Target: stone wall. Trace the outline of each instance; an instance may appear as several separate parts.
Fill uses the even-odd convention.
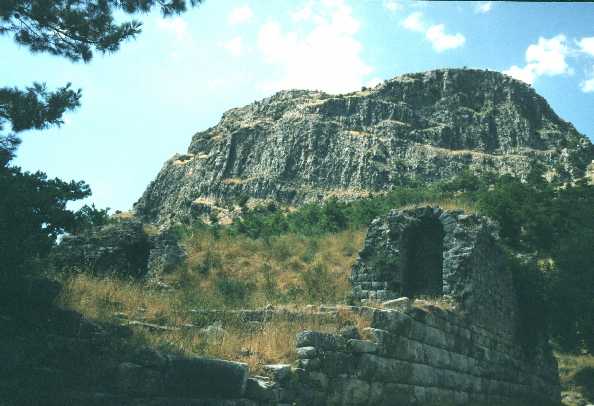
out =
[[[185,259],[186,254],[180,245],[177,237],[171,229],[166,229],[149,236],[145,231],[143,223],[135,219],[116,220],[109,224],[88,230],[76,235],[66,235],[58,246],[53,249],[51,255],[51,262],[56,269],[65,270],[87,271],[99,275],[110,275],[140,277],[160,275],[172,271],[182,264]]]
[[[559,404],[560,391],[556,362],[548,348],[543,345],[531,359],[514,343],[477,326],[450,311],[446,311],[434,306],[429,306],[425,309],[415,308],[392,310],[361,308],[372,317],[372,326],[361,333],[369,338],[363,340],[355,334],[339,335],[307,331],[299,334],[296,339],[300,361],[293,380],[287,383],[287,393],[296,395],[296,404],[309,405],[474,405],[517,404],[536,405]]]
[[[472,214],[465,214],[461,211],[444,211],[440,208],[427,207],[401,211],[393,210],[386,216],[374,220],[369,228],[364,247],[352,271],[353,298],[360,300],[384,301],[404,296],[448,296],[455,305],[457,310],[469,320],[495,333],[513,337],[517,322],[517,305],[515,297],[512,276],[506,266],[505,255],[499,246],[496,225],[489,219]]]

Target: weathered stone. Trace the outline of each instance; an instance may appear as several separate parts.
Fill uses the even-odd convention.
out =
[[[271,364],[269,365],[264,365],[263,370],[276,381],[281,382],[290,377],[291,373],[291,365],[287,364]]]
[[[301,347],[297,348],[297,354],[298,358],[303,359],[309,359],[314,358],[316,357],[318,353],[316,348],[314,347],[308,346],[310,347]]]
[[[343,337],[333,335],[333,334],[310,331],[304,331],[298,333],[296,337],[296,347],[315,347],[324,350],[334,350],[339,349],[345,347],[346,341]]]
[[[167,230],[149,237],[144,230],[144,225],[138,220],[134,219],[116,220],[107,225],[82,232],[81,234],[65,236],[60,244],[52,251],[51,262],[58,269],[89,271],[100,275],[113,274],[123,276],[143,277],[148,273],[153,277],[171,271],[183,263],[186,254],[179,244],[177,237],[173,231]]]
[[[368,382],[357,379],[345,379],[339,383],[342,393],[342,405],[364,405],[368,404],[370,393],[370,386]]]
[[[421,207],[414,209],[399,211],[395,210],[373,221],[369,228],[364,247],[352,269],[353,294],[360,299],[376,299],[380,294],[385,296],[384,289],[376,291],[368,288],[368,284],[383,280],[392,290],[394,296],[409,295],[415,299],[415,307],[410,308],[410,301],[403,298],[384,302],[384,307],[393,307],[408,313],[413,312],[415,318],[432,317],[443,311],[438,307],[419,301],[418,296],[448,296],[448,305],[464,313],[469,321],[513,338],[517,324],[517,306],[511,274],[507,269],[506,257],[498,242],[497,227],[490,219],[474,215],[464,215],[456,211],[445,211],[430,207]],[[425,306],[425,311],[418,306]]]
[[[339,331],[339,335],[343,337],[348,340],[349,339],[359,339],[361,338],[358,330],[355,326],[346,326],[348,327],[344,327]]]
[[[382,303],[382,307],[386,308],[390,308],[403,310],[407,310],[410,308],[411,302],[410,304],[410,299],[406,297],[401,297],[401,298],[390,300]]]
[[[179,244],[178,238],[173,230],[169,229],[149,237],[149,242],[151,247],[148,258],[147,269],[149,274],[154,275],[158,275],[171,272],[181,265],[185,261],[186,257],[185,252]]]
[[[377,352],[378,348],[378,344],[370,341],[364,340],[360,340],[350,339],[347,343],[347,347],[351,352],[356,353],[373,353]]]
[[[310,371],[319,369],[319,368],[321,364],[321,360],[318,358],[314,358],[308,359],[310,358],[306,358],[304,359],[300,359],[299,362],[299,366],[304,369]]]
[[[111,224],[76,235],[65,236],[59,245],[52,253],[52,262],[58,269],[73,269],[84,270],[99,274],[116,274],[124,276],[143,276],[147,270],[147,262],[150,248],[150,244],[141,222],[136,220],[122,220]]]
[[[157,350],[150,347],[143,346],[138,348],[134,350],[131,356],[132,361],[137,364],[147,367],[162,368],[166,366],[168,362],[168,358],[164,354]]]
[[[225,208],[230,203],[238,203],[238,196],[248,196],[248,206],[270,199],[290,206],[334,196],[348,199],[365,196],[370,192],[384,192],[394,185],[408,180],[427,181],[449,178],[464,171],[505,173],[523,177],[530,171],[535,160],[564,179],[582,176],[594,157],[592,143],[553,112],[545,100],[530,87],[498,72],[464,69],[445,69],[400,76],[370,89],[342,95],[332,95],[316,91],[290,90],[224,113],[220,124],[195,134],[186,154],[171,157],[134,207],[137,214],[146,221],[165,223],[179,222],[213,211],[224,215],[233,215],[233,211]]]
[[[147,368],[133,363],[126,362],[119,365],[117,371],[117,376],[116,380],[117,386],[120,392],[127,394],[158,395],[163,393],[163,383],[161,375],[159,371]]]
[[[229,398],[241,398],[245,392],[248,375],[248,369],[247,364],[216,359],[196,357],[174,359],[169,362],[164,378],[166,394],[183,397],[219,397],[224,395]]]
[[[313,381],[314,385],[323,390],[326,390],[328,386],[328,382],[329,382],[328,378],[324,373],[313,371],[312,371],[308,373],[308,378],[312,383]]]
[[[273,389],[274,385],[270,382],[265,380],[253,377],[247,379],[245,396],[249,399],[260,401],[264,401],[264,402],[277,400],[276,395]]]

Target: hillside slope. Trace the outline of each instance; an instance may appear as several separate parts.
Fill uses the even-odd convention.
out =
[[[161,223],[177,222],[208,211],[213,207],[230,207],[242,197],[249,197],[252,203],[269,199],[289,205],[321,200],[331,196],[350,199],[385,190],[411,180],[430,181],[451,177],[468,168],[475,172],[493,172],[525,176],[536,161],[545,165],[549,173],[567,179],[584,176],[585,170],[594,158],[594,149],[591,142],[555,114],[546,101],[527,85],[497,72],[474,70],[446,69],[400,76],[369,89],[342,95],[331,95],[316,91],[283,91],[263,100],[226,112],[216,126],[195,134],[186,154],[172,156],[135,205],[135,212],[146,221]]]

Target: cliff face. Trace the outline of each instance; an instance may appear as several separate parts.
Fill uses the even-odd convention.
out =
[[[226,112],[217,126],[195,134],[186,155],[177,154],[168,161],[135,206],[136,213],[146,221],[163,223],[179,221],[208,210],[208,206],[224,206],[243,196],[253,199],[272,199],[290,206],[331,197],[352,198],[386,190],[411,179],[430,181],[452,177],[467,168],[476,172],[492,171],[524,177],[535,161],[543,163],[550,173],[569,179],[584,176],[586,168],[594,158],[594,148],[589,140],[556,115],[545,100],[527,85],[497,72],[447,69],[400,76],[370,89],[337,96],[315,91],[282,91],[269,98]]]

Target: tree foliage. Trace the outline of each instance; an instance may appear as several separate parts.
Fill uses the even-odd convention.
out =
[[[181,13],[187,9],[188,4],[193,6],[202,0],[32,0],[3,0],[0,4],[0,34],[12,35],[16,42],[27,47],[33,52],[47,52],[51,54],[65,57],[74,61],[82,60],[86,62],[91,61],[94,51],[105,52],[116,52],[123,41],[133,38],[141,32],[142,24],[136,20],[117,23],[113,13],[118,11],[130,14],[149,11],[154,7],[160,7],[162,14],[168,16]]]
[[[181,13],[191,6],[198,4],[202,0],[5,0],[0,3],[0,34],[9,35],[18,43],[27,47],[33,52],[44,52],[67,58],[71,60],[88,62],[92,59],[94,52],[113,52],[118,50],[122,42],[135,36],[141,32],[142,24],[135,20],[117,23],[114,13],[119,12],[126,14],[146,12],[158,6],[165,17]],[[51,126],[62,124],[62,117],[65,112],[72,110],[80,105],[81,91],[72,89],[70,84],[51,92],[47,90],[45,84],[35,83],[24,90],[11,87],[0,88],[0,165],[5,165],[13,158],[20,141],[16,133],[31,129],[45,129]],[[11,126],[10,132],[5,132],[8,122]]]
[[[65,232],[75,232],[107,221],[107,209],[100,210],[88,205],[75,213],[66,208],[68,202],[90,196],[90,187],[82,181],[65,182],[59,179],[48,179],[43,172],[29,173],[10,165],[20,141],[19,134],[27,130],[40,130],[62,125],[64,113],[80,106],[81,90],[73,90],[70,84],[49,92],[44,84],[36,83],[24,90],[13,87],[0,87],[0,285],[23,273],[37,259],[46,255],[58,236]],[[1,0],[0,5],[0,33],[12,37],[17,43],[26,47],[32,52],[43,52],[63,57],[73,61],[90,61],[95,52],[113,52],[119,49],[121,43],[136,36],[141,30],[141,23],[134,20],[119,23],[113,15],[117,13],[128,14],[147,12],[158,6],[165,17],[185,11],[188,6],[198,4],[202,0]]]
[[[34,83],[34,85],[23,90],[16,88],[0,88],[0,166],[5,166],[14,157],[15,151],[20,142],[16,133],[31,129],[42,130],[54,125],[63,125],[62,115],[67,111],[72,110],[80,105],[81,91],[71,89],[69,84],[53,92],[48,92],[44,84]],[[3,133],[8,123],[12,132]]]
[[[66,205],[69,201],[81,199],[90,195],[90,188],[83,182],[65,182],[59,179],[48,179],[44,173],[40,172],[33,173],[23,172],[17,167],[5,167],[0,169],[0,238],[0,263],[1,267],[0,278],[12,278],[21,273],[35,260],[41,258],[47,254],[58,236],[67,231],[73,231],[77,225],[77,219],[75,213],[67,209]]]

